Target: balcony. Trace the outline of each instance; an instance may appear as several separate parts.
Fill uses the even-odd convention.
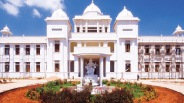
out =
[[[149,62],[150,60],[150,59],[149,55],[145,55],[144,58],[144,62]]]
[[[71,36],[70,40],[116,40],[116,34],[114,33],[72,33]]]
[[[109,47],[75,47],[74,50],[74,54],[111,54],[110,49]]]

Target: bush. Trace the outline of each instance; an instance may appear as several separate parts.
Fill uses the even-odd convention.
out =
[[[59,79],[54,81],[56,82],[56,85],[60,85],[64,84],[64,81],[63,81]]]
[[[104,94],[100,95],[96,95],[94,102],[95,103],[133,103],[133,96],[130,92],[123,89],[115,89],[115,90],[110,93],[107,92],[107,90]]]
[[[106,84],[108,81],[109,80],[106,79],[102,80],[102,84]]]
[[[44,93],[41,97],[43,98],[41,98],[43,103],[89,103],[90,99],[91,91],[91,87],[87,86],[85,86],[83,91],[79,92],[75,91],[71,91],[71,90],[67,88],[63,88],[62,91],[56,93],[50,92]]]
[[[144,93],[146,101],[149,101],[158,97],[158,96],[155,90],[152,86],[148,85],[149,86],[145,86],[144,89]]]
[[[35,90],[28,90],[27,94],[26,92],[26,97],[33,100],[37,100],[40,99],[40,93]]]
[[[51,81],[47,83],[46,86],[47,87],[52,87],[57,85],[56,82],[57,81]]]

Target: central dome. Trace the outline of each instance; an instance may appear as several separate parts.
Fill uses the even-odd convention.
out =
[[[83,15],[87,14],[88,13],[96,13],[100,15],[102,15],[101,10],[98,8],[100,7],[98,7],[94,4],[93,0],[92,1],[92,3],[84,10]]]

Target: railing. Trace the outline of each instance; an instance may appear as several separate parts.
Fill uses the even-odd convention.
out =
[[[110,48],[108,47],[75,47],[74,50],[75,53],[103,53],[101,54],[106,53],[110,53]]]

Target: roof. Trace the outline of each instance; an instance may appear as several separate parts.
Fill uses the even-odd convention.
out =
[[[132,12],[127,9],[125,5],[123,9],[120,13],[119,13],[116,19],[117,20],[135,20],[139,21],[139,18],[133,16]]]
[[[93,0],[92,1],[92,3],[88,6],[87,7],[84,11],[83,14],[84,15],[92,14],[103,15],[101,11],[98,6],[95,5],[93,1]]]
[[[47,43],[47,37],[42,36],[44,37],[40,36],[41,37],[36,36],[32,37],[33,36],[16,36],[18,37],[12,36],[14,37],[0,37],[0,43],[9,43],[9,44],[13,43],[17,43],[21,44],[26,43]]]

